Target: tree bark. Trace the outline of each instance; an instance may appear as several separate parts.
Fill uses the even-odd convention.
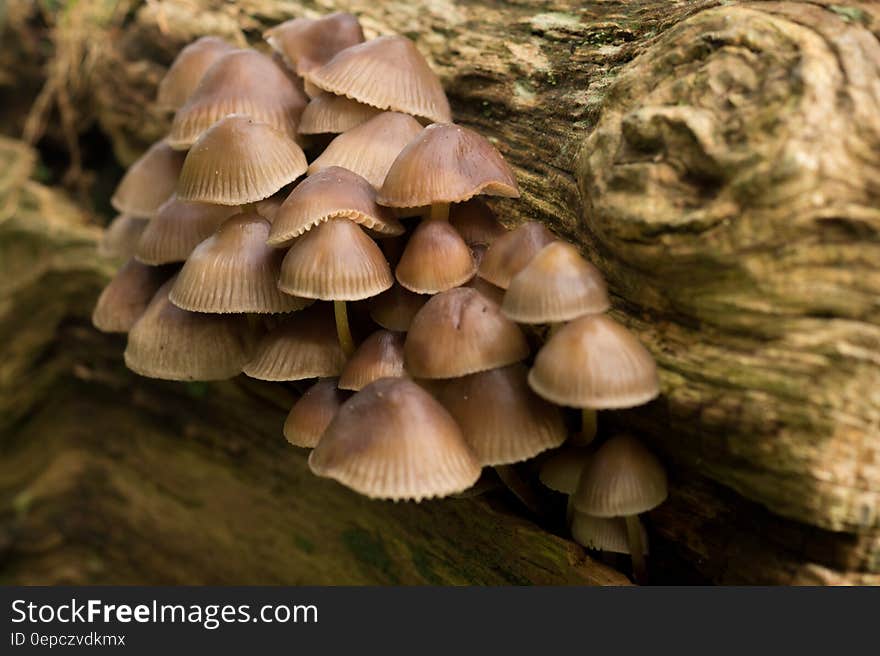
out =
[[[442,76],[457,119],[489,136],[516,170],[524,198],[495,205],[508,223],[537,218],[580,245],[608,277],[617,316],[638,332],[660,363],[664,395],[645,409],[601,416],[602,424],[635,428],[660,451],[672,468],[672,499],[650,516],[653,555],[665,577],[737,583],[876,582],[880,579],[880,325],[880,202],[880,12],[875,3],[789,2],[384,2],[154,2],[132,2],[129,10],[89,22],[89,70],[77,89],[87,99],[77,110],[98,122],[126,163],[167,129],[167,117],[150,104],[164,68],[182,44],[207,31],[255,43],[262,28],[293,16],[343,9],[358,14],[369,36],[396,31],[413,38]],[[245,520],[247,541],[276,543],[293,516],[325,521],[328,516],[362,517],[363,531],[387,530],[396,547],[378,559],[394,571],[406,561],[398,536],[429,518],[445,548],[441,560],[469,569],[475,551],[455,546],[489,544],[501,529],[507,551],[547,556],[558,568],[569,546],[509,515],[497,516],[479,499],[416,506],[368,504],[292,468],[297,502],[281,494],[281,463],[295,459],[258,419],[249,419],[251,396],[277,393],[248,383],[208,387],[222,397],[215,422],[192,410],[180,387],[135,380],[120,369],[121,352],[77,326],[57,335],[39,324],[41,362],[65,362],[60,344],[77,344],[85,358],[101,356],[87,371],[89,393],[49,382],[24,406],[42,408],[36,417],[77,416],[73,399],[95,409],[87,419],[103,426],[111,414],[125,425],[124,457],[139,483],[119,492],[126,478],[101,459],[106,484],[137,511],[121,521],[118,559],[145,525],[179,531],[170,518],[189,519],[227,538],[225,554],[236,550],[231,522],[175,496],[217,489],[219,479],[249,480],[246,509],[260,497],[275,519],[258,514]],[[176,430],[159,425],[162,416],[178,428],[195,423],[197,438],[183,440],[174,452],[202,474],[188,482],[180,464],[164,464]],[[56,439],[95,467],[110,438],[81,443],[64,428]],[[89,300],[107,266],[89,264],[88,273],[64,280],[64,290]],[[287,557],[261,568],[249,559],[226,580],[286,576]],[[177,580],[185,574],[151,561],[141,568],[104,570],[125,576]],[[318,580],[349,576],[337,540]],[[17,420],[5,440],[28,443],[47,427]],[[131,388],[151,402],[109,411]],[[213,451],[228,441],[247,455],[224,462]],[[582,568],[569,565],[554,580],[583,580]],[[431,580],[409,562],[400,581]],[[521,573],[524,580],[550,581],[540,568]],[[191,565],[204,581],[217,571],[204,563]],[[486,581],[496,562],[473,572],[473,582]],[[111,513],[113,494],[88,501]],[[434,512],[450,517],[459,533],[430,518]],[[48,237],[33,238],[47,254],[57,247]],[[355,580],[390,581],[373,571]],[[153,492],[147,484],[153,467],[159,470]],[[304,511],[330,494],[335,501]],[[318,529],[306,539],[324,542]]]

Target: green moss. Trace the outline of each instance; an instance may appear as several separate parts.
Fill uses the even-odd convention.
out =
[[[368,570],[371,574],[377,571],[383,574],[388,581],[395,584],[399,583],[399,579],[392,567],[392,561],[387,552],[381,538],[362,528],[352,528],[343,532],[341,538],[344,545],[360,564]]]
[[[855,22],[867,25],[868,21],[863,9],[842,5],[830,5],[829,9],[848,22]]]
[[[431,563],[434,559],[428,553],[418,546],[410,545],[409,548],[411,553],[413,565],[418,573],[428,583],[434,585],[442,585],[447,582],[433,570]]]

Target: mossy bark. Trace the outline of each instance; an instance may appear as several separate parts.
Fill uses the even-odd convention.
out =
[[[880,9],[868,2],[472,2],[309,2],[262,0],[234,3],[169,1],[146,4],[134,2],[91,23],[92,55],[85,84],[92,100],[79,109],[111,136],[116,155],[126,163],[166,130],[168,118],[150,104],[163,69],[183,43],[205,32],[222,34],[238,42],[255,41],[265,26],[293,16],[342,9],[357,12],[369,35],[397,31],[413,38],[443,77],[457,120],[488,135],[514,167],[524,193],[520,201],[495,204],[505,221],[539,219],[579,244],[608,277],[617,316],[636,330],[660,362],[664,396],[644,410],[600,416],[600,424],[634,427],[660,451],[672,468],[672,499],[649,517],[654,558],[669,572],[688,570],[701,579],[729,582],[876,582],[880,576],[880,310],[880,40]],[[229,403],[229,439],[258,459],[278,448],[232,417],[248,411]],[[98,273],[63,283],[84,298],[95,292]],[[173,388],[127,379],[127,383],[174,400]],[[399,511],[399,530],[428,510]],[[134,404],[125,411],[135,425],[151,416]],[[46,338],[41,348],[47,363],[61,356]],[[271,476],[255,479],[269,504]],[[124,375],[111,357],[96,368]],[[302,476],[297,486],[326,485]],[[352,508],[373,508],[348,495]],[[198,458],[184,440],[185,457]],[[106,350],[106,339],[89,346]]]

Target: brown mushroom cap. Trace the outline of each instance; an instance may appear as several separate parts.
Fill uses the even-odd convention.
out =
[[[555,333],[539,351],[529,377],[530,386],[541,396],[560,405],[583,408],[614,409],[638,406],[648,402],[659,394],[659,382],[656,365],[652,356],[636,337],[622,325],[605,315],[587,315],[567,324]]]
[[[285,246],[314,226],[333,218],[346,218],[366,228],[382,234],[396,235],[404,233],[404,228],[388,209],[380,206],[375,202],[375,189],[361,176],[340,167],[329,167],[305,179],[296,187],[282,204],[273,223],[268,243],[273,246]]]
[[[195,312],[216,313],[279,313],[296,311],[310,305],[312,301],[282,293],[276,286],[284,253],[272,248],[266,244],[270,223],[254,212],[244,212],[228,219],[207,239],[198,245],[187,259],[170,294],[170,300],[180,308]]]
[[[462,285],[474,276],[476,268],[470,249],[455,229],[447,221],[433,220],[423,220],[412,234],[395,271],[396,278],[403,287],[420,294],[433,294]]]
[[[378,246],[363,231],[358,225],[347,219],[333,218],[310,230],[294,242],[283,261],[278,287],[286,293],[307,298],[342,301],[360,300],[374,296],[389,288],[394,283],[389,266]]]
[[[184,261],[200,242],[208,238],[219,226],[225,220],[240,211],[238,207],[232,206],[213,205],[204,203],[182,201],[173,196],[164,203],[155,217],[151,219],[141,234],[136,246],[135,257],[143,263],[153,265]]]
[[[455,228],[470,247],[488,247],[498,238],[509,232],[497,219],[493,211],[478,197],[465,202],[455,204],[450,207],[449,222]]]
[[[129,258],[135,254],[139,240],[149,221],[145,218],[141,218],[126,214],[121,214],[112,220],[105,230],[98,247],[99,255],[110,257],[122,257]]]
[[[263,36],[273,49],[280,53],[291,69],[301,76],[327,63],[339,52],[364,41],[364,34],[356,17],[351,14],[338,12],[318,18],[298,18],[286,21],[267,30]]]
[[[114,333],[127,333],[144,312],[155,294],[169,276],[169,272],[164,268],[150,267],[130,259],[120,269],[104,289],[98,299],[92,315],[92,323],[99,331]]]
[[[184,162],[184,154],[175,151],[164,141],[159,141],[151,146],[140,158],[131,165],[116,188],[111,200],[112,206],[119,212],[143,218],[149,218],[156,214],[159,208],[173,193]]]
[[[278,211],[292,189],[285,187],[280,190],[271,196],[255,203],[255,208],[258,214],[267,220],[271,225],[274,221]]]
[[[627,554],[631,553],[625,520],[621,517],[605,518],[595,517],[575,511],[571,528],[572,538],[585,548],[609,552]],[[641,542],[644,554],[648,554],[648,547],[647,534],[643,526],[639,526],[642,535]]]
[[[523,269],[532,259],[539,252],[547,245],[557,239],[542,223],[530,221],[519,226],[514,230],[500,237],[489,246],[480,263],[478,275],[482,278],[503,289],[507,289],[513,277]]]
[[[414,293],[402,287],[399,283],[395,283],[390,289],[370,300],[370,316],[377,324],[388,330],[402,332],[406,332],[409,328],[413,318],[416,314],[429,299],[429,296]]]
[[[567,434],[560,409],[538,397],[528,388],[525,366],[518,363],[510,366],[477,373],[460,378],[437,381],[431,386],[431,391],[458,423],[468,444],[481,464],[494,466],[526,460],[547,449],[557,447],[565,441]]]
[[[222,56],[237,49],[219,37],[211,36],[204,36],[184,47],[179,53],[159,84],[157,102],[161,107],[175,110],[183,105],[195,89],[209,67]]]
[[[317,304],[308,309],[289,315],[259,340],[249,362],[243,368],[244,373],[250,377],[270,381],[286,381],[320,377],[334,377],[339,375],[345,363],[345,356],[338,342],[332,311],[327,305]]]
[[[584,315],[605,312],[610,306],[606,284],[599,270],[583,258],[575,247],[565,242],[557,241],[547,245],[511,280],[502,304],[502,312],[511,319],[520,323],[535,324],[565,322]]]
[[[311,163],[308,170],[310,176],[329,166],[338,166],[354,172],[366,179],[375,189],[381,187],[388,171],[402,149],[422,130],[422,126],[410,116],[395,112],[382,112],[376,116],[334,138],[320,156]]]
[[[228,114],[239,114],[249,116],[256,122],[264,123],[287,135],[292,140],[296,138],[299,119],[307,103],[307,98],[287,76],[283,70],[268,57],[253,50],[237,50],[221,56],[204,74],[199,84],[187,101],[176,113],[168,138],[169,145],[176,149],[186,149],[196,142],[204,132]]]
[[[405,377],[403,349],[404,339],[402,333],[380,330],[375,332],[362,343],[348,361],[343,370],[339,379],[339,389],[359,391],[373,381],[383,378]]]
[[[303,113],[298,128],[300,134],[304,135],[327,134],[340,134],[358,126],[382,112],[380,109],[359,103],[344,96],[337,96],[332,94],[322,93],[310,101]]]
[[[224,118],[205,131],[188,153],[181,171],[177,191],[179,200],[204,202],[223,205],[240,205],[265,199],[303,174],[308,166],[301,148],[285,135],[266,124],[257,122],[248,116],[231,115]]]
[[[361,103],[425,118],[431,121],[446,122],[452,120],[447,98],[439,80],[425,59],[410,40],[397,34],[377,38],[341,51],[322,67],[305,73],[306,80],[319,88],[337,95],[344,95]]]
[[[640,441],[628,434],[619,434],[608,440],[597,450],[580,477],[578,488],[572,498],[575,508],[580,512],[597,517],[623,517],[644,513],[660,505],[668,496],[666,471],[660,462]]]
[[[439,294],[430,299],[414,317],[405,342],[405,359],[407,371],[417,378],[454,378],[519,362],[528,356],[529,348],[519,327],[502,315],[498,306],[472,288],[456,288]]]
[[[130,329],[125,355],[126,367],[143,376],[171,380],[218,380],[230,378],[241,372],[251,341],[245,317],[237,315],[212,315],[188,312],[177,307],[169,301],[168,294],[175,281],[173,277],[157,292],[144,313]]]
[[[293,406],[284,423],[283,432],[287,441],[295,446],[309,448],[315,447],[345,399],[345,393],[340,391],[337,387],[337,378],[328,378],[319,380],[307,390]]]
[[[550,455],[541,465],[539,472],[539,479],[543,485],[554,491],[569,495],[576,491],[581,474],[591,457],[592,453],[590,449],[571,447],[564,447]]]
[[[315,474],[333,479],[371,498],[422,500],[426,498],[446,496],[467,489],[478,480],[481,468],[467,446],[456,422],[443,407],[418,385],[406,378],[385,378],[372,383],[344,403],[310,456],[309,465]]]
[[[468,200],[479,193],[516,198],[520,196],[514,175],[500,154],[490,142],[476,132],[455,124],[432,124],[419,133],[399,154],[388,171],[378,195],[378,203],[393,207],[419,207],[439,203],[454,203]]]

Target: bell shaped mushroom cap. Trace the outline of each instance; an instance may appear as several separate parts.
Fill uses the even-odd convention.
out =
[[[213,63],[222,56],[235,50],[235,47],[222,39],[214,36],[204,36],[189,44],[181,50],[159,84],[157,101],[161,107],[175,110],[183,105],[198,85],[204,74]]]
[[[238,315],[220,316],[188,312],[173,305],[167,296],[174,283],[173,277],[157,292],[144,313],[130,330],[125,355],[126,367],[143,376],[169,380],[209,381],[231,378],[241,372],[251,341],[245,317]]]
[[[514,175],[500,154],[490,142],[476,132],[454,124],[432,124],[420,132],[397,156],[387,174],[378,195],[378,203],[393,207],[419,207],[439,203],[452,203],[465,201],[478,194],[485,194],[516,198],[520,196]]]
[[[328,306],[318,304],[306,310],[285,317],[280,323],[260,339],[249,362],[243,368],[244,373],[253,378],[272,381],[286,381],[320,377],[334,377],[339,375],[345,363],[345,356],[338,342],[332,311]]]
[[[668,496],[666,471],[660,461],[638,440],[629,434],[619,434],[606,441],[595,453],[582,473],[577,489],[572,500],[577,511],[596,517],[623,517],[644,513],[660,505]]]
[[[510,366],[477,373],[460,378],[436,381],[430,390],[458,423],[468,444],[481,465],[502,465],[526,460],[547,449],[557,447],[565,441],[567,434],[560,409],[537,396],[528,388],[525,366],[518,363]]]
[[[337,378],[328,378],[319,380],[307,390],[293,406],[284,423],[283,432],[288,442],[295,446],[309,448],[316,447],[322,435],[338,411],[345,398],[345,394],[337,388]]]
[[[455,229],[445,220],[423,220],[412,234],[395,271],[396,278],[403,287],[420,294],[433,294],[462,285],[474,276],[476,268],[470,249]]]
[[[631,553],[625,520],[621,517],[605,518],[595,517],[575,511],[571,528],[572,538],[587,549],[591,549],[615,553],[629,554]],[[643,526],[639,526],[642,535],[641,542],[644,554],[648,554],[648,547],[647,534]]]
[[[285,61],[300,76],[324,65],[339,52],[364,41],[364,34],[356,17],[351,14],[338,12],[318,18],[298,18],[286,21],[267,30],[263,36],[273,49],[281,54]]]
[[[301,148],[284,134],[270,126],[243,115],[229,115],[207,129],[186,155],[177,189],[178,199],[225,205],[240,205],[265,199],[303,174],[308,166]]]
[[[383,378],[405,377],[403,349],[404,338],[402,334],[385,330],[379,330],[374,333],[361,344],[345,365],[339,380],[339,389],[359,391],[373,381]]]
[[[135,258],[144,263],[154,265],[184,261],[200,242],[208,238],[219,226],[222,222],[240,211],[238,207],[232,206],[213,205],[204,203],[182,201],[173,196],[159,209],[158,214],[150,220],[140,237],[136,247]]]
[[[456,288],[439,294],[430,299],[414,317],[405,342],[405,360],[407,372],[417,378],[454,378],[519,362],[529,356],[529,347],[519,327],[502,315],[498,306],[472,288]]]
[[[164,140],[154,144],[137,160],[129,168],[116,188],[111,200],[112,206],[119,212],[145,218],[154,216],[159,208],[173,193],[184,162],[184,154],[174,151]]]
[[[539,351],[529,375],[530,386],[541,396],[559,405],[583,408],[616,409],[638,406],[648,402],[659,394],[659,380],[655,361],[649,352],[630,331],[606,315],[586,315],[564,326],[555,333]]]
[[[353,171],[364,178],[377,189],[381,187],[388,171],[401,150],[424,128],[411,116],[395,112],[382,112],[376,116],[334,138],[320,156],[312,162],[308,170],[310,176],[329,166],[337,166]]]
[[[255,208],[258,214],[267,220],[271,225],[274,221],[278,211],[290,191],[283,188],[280,191],[269,197],[255,203]]]
[[[344,301],[359,300],[374,296],[389,288],[393,282],[389,265],[378,246],[363,231],[358,225],[347,219],[333,218],[310,230],[294,242],[283,261],[278,287],[286,293],[307,298]]]
[[[147,266],[130,259],[126,264],[122,266],[111,281],[104,289],[98,299],[92,315],[92,323],[99,331],[111,333],[127,333],[144,312],[155,294],[169,276],[167,269]]]
[[[513,277],[523,269],[532,259],[539,252],[547,245],[557,239],[542,223],[530,221],[519,226],[514,230],[498,238],[486,251],[479,266],[478,275],[482,278],[503,289],[507,289]]]
[[[449,223],[455,228],[470,247],[488,247],[498,238],[505,234],[509,231],[498,221],[490,208],[478,197],[465,202],[450,206]]]
[[[371,498],[420,500],[433,497],[442,497],[467,489],[478,480],[481,468],[466,444],[460,429],[448,412],[422,388],[407,378],[385,378],[372,383],[344,403],[308,459],[310,468],[317,475],[331,478]]]
[[[396,235],[404,233],[404,228],[388,209],[375,204],[375,189],[362,177],[348,170],[335,166],[324,169],[302,181],[281,205],[272,226],[268,243],[273,246],[285,246],[313,227],[332,218],[346,218],[366,228],[382,234]]]
[[[187,259],[177,278],[169,297],[172,303],[185,310],[208,313],[278,313],[298,311],[314,302],[285,294],[278,289],[277,282],[284,253],[265,244],[269,229],[269,222],[254,212],[245,212],[229,218],[207,239],[198,245]]]
[[[122,257],[129,258],[135,254],[138,242],[148,223],[148,219],[136,217],[126,214],[121,214],[112,220],[105,230],[98,247],[99,254],[109,257]]]
[[[502,312],[508,317],[520,323],[532,324],[553,323],[568,321],[584,315],[602,313],[610,307],[606,284],[599,270],[583,258],[575,247],[565,242],[557,241],[545,246],[510,282],[502,304]]]
[[[183,150],[194,144],[207,129],[229,114],[239,114],[251,117],[254,121],[267,124],[286,135],[292,140],[296,138],[299,119],[307,103],[307,99],[285,72],[268,57],[253,50],[237,50],[221,56],[205,73],[197,87],[186,102],[175,114],[168,139],[172,148]]]
[[[452,118],[447,98],[439,80],[413,42],[403,36],[391,35],[377,38],[341,51],[322,67],[305,73],[305,79],[317,87],[337,95],[344,95],[364,104],[421,117],[436,122],[448,122]]]
[[[570,496],[576,491],[581,474],[591,457],[592,451],[588,449],[572,447],[565,447],[553,453],[543,461],[539,470],[539,479],[543,485],[550,489]]]
[[[303,135],[324,134],[340,134],[358,126],[382,112],[380,109],[359,103],[344,96],[337,96],[332,94],[322,93],[310,101],[303,113],[299,125],[299,133]]]
[[[377,324],[388,330],[402,332],[407,332],[414,316],[431,297],[425,295],[417,294],[402,287],[399,283],[395,283],[391,288],[370,300],[370,316]]]

